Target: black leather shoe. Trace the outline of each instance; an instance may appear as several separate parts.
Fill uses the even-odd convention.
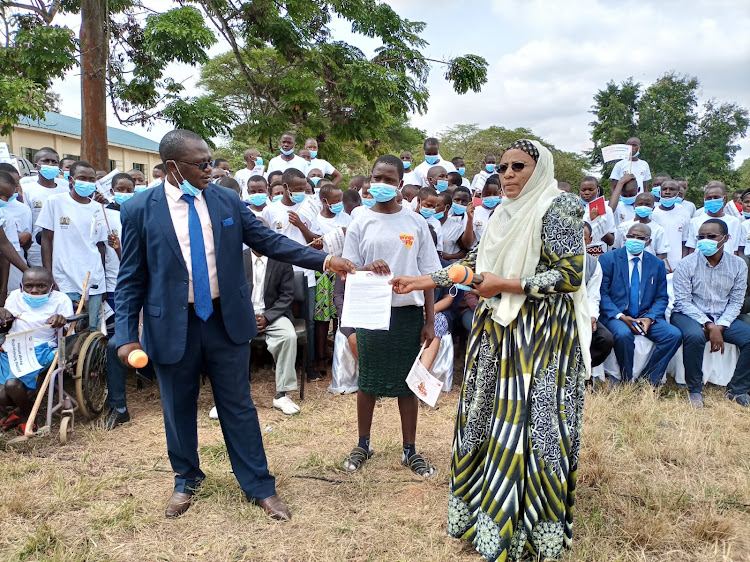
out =
[[[114,429],[121,424],[125,423],[130,421],[130,415],[128,411],[122,412],[118,412],[116,408],[111,408],[105,419],[104,424],[105,429],[110,430]]]

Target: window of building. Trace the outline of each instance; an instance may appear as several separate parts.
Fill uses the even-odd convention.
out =
[[[135,163],[133,163],[133,165],[132,169],[134,169],[140,171],[145,174],[145,164]]]
[[[33,162],[33,159],[38,150],[37,149],[27,148],[22,147],[20,156],[21,156],[31,162]]]
[[[63,154],[63,158],[69,158],[73,159],[77,161],[80,160],[80,155],[67,154]]]
[[[109,170],[107,171],[112,171],[116,169],[117,167],[117,161],[115,160],[108,160]]]

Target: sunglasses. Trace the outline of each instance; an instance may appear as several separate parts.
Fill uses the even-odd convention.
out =
[[[205,171],[207,168],[212,167],[212,162],[202,162],[198,163],[186,161],[179,160],[179,162],[192,165],[198,167],[200,171]]]
[[[526,166],[528,164],[521,162],[513,162],[510,167],[513,171],[517,173],[522,171]],[[503,174],[508,170],[508,164],[501,164],[496,167],[497,173]]]
[[[698,240],[702,240],[706,239],[713,240],[717,240],[721,239],[726,235],[720,234],[722,235],[713,234],[709,234],[707,235],[697,235],[696,238]]]

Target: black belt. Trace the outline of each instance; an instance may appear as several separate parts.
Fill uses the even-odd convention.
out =
[[[221,305],[220,301],[220,297],[216,297],[218,298],[212,299],[212,303],[214,310],[218,309]],[[195,306],[192,302],[187,305],[189,311],[195,312]]]

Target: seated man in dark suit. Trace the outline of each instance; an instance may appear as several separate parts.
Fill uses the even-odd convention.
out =
[[[289,416],[300,412],[299,406],[293,402],[287,393],[297,390],[297,377],[295,369],[297,350],[297,338],[291,308],[294,301],[294,274],[292,265],[274,260],[260,254],[248,248],[243,254],[246,275],[251,289],[252,301],[259,333],[264,334],[267,347],[274,359],[276,367],[276,393],[272,406]],[[268,226],[263,218],[257,219]]]
[[[634,337],[642,334],[655,344],[655,349],[643,373],[654,386],[659,386],[669,362],[681,344],[682,338],[680,331],[666,321],[664,314],[668,304],[666,269],[663,261],[643,249],[651,242],[651,231],[647,224],[636,223],[627,231],[625,242],[625,247],[602,255],[599,260],[603,276],[601,287],[601,322],[613,333],[615,340],[614,350],[620,367],[622,381],[632,381],[633,375]]]

